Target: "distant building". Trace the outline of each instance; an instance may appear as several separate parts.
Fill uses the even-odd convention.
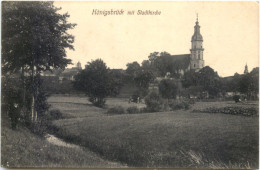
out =
[[[248,68],[247,64],[245,65],[244,74],[248,74]]]
[[[79,73],[82,69],[81,64],[79,61],[76,65],[76,67],[68,68],[63,71],[59,77],[60,82],[61,81],[65,80],[69,80],[73,81],[75,79],[75,75]]]
[[[57,69],[50,71],[45,71],[41,73],[41,76],[46,79],[48,77],[57,77],[57,79],[60,83],[61,82],[64,80],[74,80],[76,74],[80,72],[82,69],[81,64],[79,61],[76,65],[76,67],[68,68],[66,68],[63,72],[61,69]]]
[[[186,54],[174,55],[165,56],[162,58],[168,59],[166,60],[175,67],[173,69],[175,74],[176,73],[182,75],[186,72],[190,70],[195,70],[196,72],[203,68],[204,66],[204,58],[203,54],[204,50],[203,45],[203,38],[200,32],[200,26],[197,17],[197,20],[194,27],[194,33],[191,39],[191,45],[190,54]]]

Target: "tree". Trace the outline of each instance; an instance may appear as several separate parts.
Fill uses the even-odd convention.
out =
[[[186,73],[185,73],[183,78],[182,83],[185,88],[188,88],[194,86],[193,88],[197,87],[202,88],[203,91],[207,91],[211,97],[215,97],[222,89],[222,85],[220,79],[217,72],[216,72],[211,68],[209,66],[205,66],[207,67],[203,67],[199,72],[196,72],[192,70]]]
[[[188,88],[191,86],[197,86],[199,83],[199,79],[198,75],[194,70],[190,70],[190,71],[184,73],[183,80],[182,78],[182,83],[183,87]]]
[[[163,80],[159,83],[159,91],[163,98],[171,99],[176,98],[178,88],[174,81],[173,80],[165,79]]]
[[[152,92],[148,94],[145,98],[145,102],[147,111],[152,112],[158,112],[162,110],[163,106],[163,101],[158,93],[157,93],[153,91]]]
[[[105,97],[116,94],[117,92],[116,83],[110,71],[107,67],[105,63],[100,59],[98,59],[88,63],[85,69],[75,76],[74,87],[76,89],[83,92],[87,95],[89,96],[89,101],[91,102],[95,105],[99,107],[100,107],[104,106],[105,102]]]
[[[247,95],[247,98],[251,99],[255,99],[257,98],[256,94],[258,94],[259,86],[259,68],[257,67],[258,68],[254,68],[250,73],[241,75],[239,79],[238,80],[237,85],[238,83],[238,88],[239,92],[240,92]]]
[[[131,62],[133,63],[128,63],[127,66],[126,72],[129,76],[130,75],[131,78],[134,78],[139,71],[141,71],[141,67],[138,62]]]
[[[154,81],[155,77],[152,72],[148,71],[140,71],[138,72],[137,72],[135,77],[134,80],[137,87],[138,87],[141,94],[141,96],[146,96],[148,92],[149,84]]]
[[[208,91],[209,95],[213,97],[217,96],[218,93],[221,92],[221,84],[220,79],[217,72],[214,71],[211,67],[207,66],[205,67],[204,67],[198,72],[199,76],[199,83],[203,88],[203,90]]]
[[[40,75],[41,71],[50,70],[54,68],[64,68],[72,61],[66,58],[66,48],[73,49],[72,43],[74,42],[74,37],[66,32],[74,27],[76,25],[67,22],[68,14],[61,14],[57,12],[61,9],[55,7],[51,1],[43,2],[6,2],[8,1],[2,3],[2,68],[3,74],[11,74],[21,72],[21,76],[23,83],[23,101],[25,98],[25,73],[31,77],[30,86],[29,88],[32,89],[31,98],[31,107],[26,109],[31,109],[32,121],[37,121],[37,113],[35,101],[38,101],[37,97],[41,96],[39,88],[39,81],[36,77]]]

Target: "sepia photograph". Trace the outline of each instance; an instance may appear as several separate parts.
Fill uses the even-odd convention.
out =
[[[1,168],[118,168],[122,169],[135,168],[257,169],[259,165],[259,2],[249,1],[223,1],[219,2],[207,1],[53,1],[1,1]]]

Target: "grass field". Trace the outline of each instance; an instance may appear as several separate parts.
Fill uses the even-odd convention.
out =
[[[53,168],[60,168],[65,167],[67,168],[72,167],[76,168],[89,167],[98,167],[102,168],[107,167],[125,167],[123,165],[102,159],[99,155],[91,151],[86,148],[71,148],[60,146],[54,145],[50,143],[45,139],[35,135],[31,133],[27,128],[21,127],[17,130],[11,130],[6,117],[4,121],[2,117],[1,150],[1,166],[7,168],[34,168],[38,167]]]
[[[84,97],[54,97],[49,98],[49,103],[52,104],[52,108],[59,109],[68,116],[68,118],[55,121],[52,123],[59,129],[55,135],[87,147],[111,160],[120,161],[134,167],[191,167],[224,168],[258,168],[258,118],[220,114],[198,113],[193,113],[189,111],[181,111],[139,114],[105,115],[106,110],[93,107]],[[128,103],[126,99],[108,99],[107,103],[109,108],[116,104],[127,108],[130,105],[138,105],[139,108],[143,104]],[[223,102],[205,102],[201,103],[196,103],[192,108],[201,107],[216,106],[237,105],[233,103]]]

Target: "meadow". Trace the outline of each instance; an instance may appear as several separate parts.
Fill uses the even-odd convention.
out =
[[[33,134],[31,131],[24,127],[20,127],[16,130],[12,130],[8,118],[2,113],[1,132],[1,166],[5,168],[71,168],[96,167],[100,168],[109,167],[126,167],[126,166],[116,162],[112,162],[102,158],[99,154],[95,153],[84,147],[72,148],[67,147],[63,146],[58,146],[49,142],[43,137]]]
[[[130,167],[169,167],[178,168],[182,167],[217,168],[258,168],[258,117],[249,117],[217,113],[217,114],[191,112],[194,109],[213,106],[217,107],[228,106],[235,106],[239,105],[243,107],[248,105],[252,105],[258,107],[257,103],[237,104],[231,101],[221,102],[198,102],[188,111],[181,110],[168,112],[110,115],[106,114],[107,109],[114,106],[119,105],[125,108],[131,106],[144,107],[144,104],[128,103],[128,99],[116,98],[107,99],[107,107],[103,109],[92,106],[85,97],[61,96],[51,96],[47,101],[52,105],[51,109],[58,109],[65,115],[64,119],[53,121],[53,126],[56,128],[55,135],[67,141],[84,146],[110,160],[125,163]]]

